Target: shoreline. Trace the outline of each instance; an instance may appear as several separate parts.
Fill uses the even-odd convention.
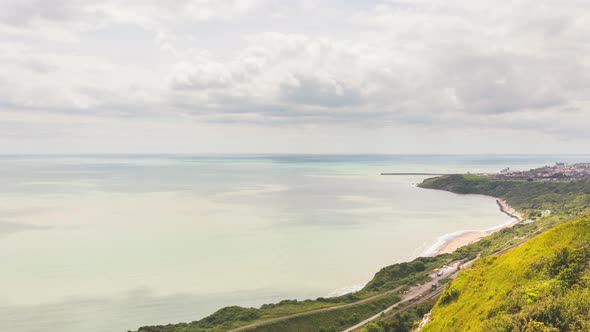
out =
[[[477,242],[483,238],[503,229],[511,227],[523,221],[523,215],[509,205],[506,201],[496,198],[496,202],[501,212],[514,219],[512,222],[503,224],[487,230],[481,231],[465,231],[449,239],[439,248],[434,251],[433,256],[442,254],[451,253],[464,246]]]
[[[483,238],[503,229],[511,227],[519,223],[524,221],[522,214],[513,208],[504,200],[497,198],[495,199],[500,211],[513,219],[512,221],[498,225],[483,231],[462,231],[446,234],[440,237],[439,240],[444,239],[441,245],[430,249],[423,254],[419,254],[415,257],[428,256],[432,257],[443,254],[450,253],[464,246],[477,242]],[[329,293],[326,297],[341,296],[354,293],[362,289],[370,280],[364,283],[337,289]]]

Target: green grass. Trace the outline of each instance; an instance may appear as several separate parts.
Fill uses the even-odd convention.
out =
[[[409,332],[416,328],[424,315],[430,311],[435,304],[437,298],[433,298],[413,306],[408,310],[402,313],[398,312],[392,316],[385,319],[381,319],[375,322],[368,324],[361,329],[361,332]]]
[[[439,300],[433,311],[433,321],[426,326],[424,331],[577,331],[590,330],[590,271],[587,264],[590,259],[590,223],[588,218],[590,209],[590,181],[565,181],[553,182],[490,179],[486,177],[451,175],[426,180],[420,187],[445,190],[462,194],[482,194],[502,198],[514,207],[525,212],[534,223],[516,226],[496,233],[471,246],[465,247],[458,251],[480,252],[484,258],[476,262],[472,269],[462,271]],[[531,236],[535,236],[523,245],[498,256],[491,255],[506,241],[506,246]],[[569,258],[563,259],[564,251]],[[550,215],[545,210],[552,210]]]
[[[270,318],[274,318],[329,307],[346,304],[354,300],[359,300],[355,297],[340,297],[332,299],[308,300],[303,301],[291,300],[285,300],[275,304],[266,304],[259,308],[245,308],[237,306],[225,307],[206,317],[200,320],[189,323],[182,323],[157,326],[147,326],[139,328],[139,332],[201,332],[205,331],[210,332],[226,331],[230,329],[246,325]]]
[[[398,295],[393,294],[370,302],[341,309],[332,311],[327,311],[304,316],[297,317],[252,329],[247,331],[266,332],[275,332],[279,331],[284,332],[317,331],[340,331],[353,325],[369,317],[395,303],[400,300]]]
[[[439,267],[453,259],[453,255],[441,255],[434,257],[420,257],[410,262],[405,262],[385,267],[378,271],[374,276],[360,292],[383,292],[397,287],[403,285],[415,285],[429,280],[428,273],[435,268]]]
[[[581,331],[590,329],[590,270],[588,266],[590,255],[590,219],[584,218],[559,225],[535,237],[521,246],[498,256],[490,256],[477,261],[472,268],[462,271],[456,279],[450,284],[445,293],[455,292],[457,295],[444,301],[444,294],[433,309],[431,322],[422,331],[524,331],[528,328],[532,331]]]
[[[570,214],[576,214],[586,211],[590,205],[590,181],[537,181],[515,180],[499,180],[481,176],[467,175],[449,175],[425,180],[419,187],[444,190],[461,194],[479,194],[502,198],[515,208],[521,211],[538,213],[539,211],[548,210]]]

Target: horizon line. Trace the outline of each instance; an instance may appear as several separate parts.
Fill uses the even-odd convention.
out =
[[[152,153],[134,152],[121,152],[81,153],[0,153],[0,157],[19,157],[36,156],[51,157],[84,156],[92,157],[93,156],[590,156],[590,153],[546,153],[540,154],[518,153],[314,153],[296,152],[292,153],[284,152],[225,152],[203,153],[194,152],[194,153],[185,152],[177,153],[160,153],[156,152]]]

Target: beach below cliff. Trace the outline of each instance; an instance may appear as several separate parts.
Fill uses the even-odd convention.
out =
[[[512,218],[512,222],[502,224],[497,227],[482,231],[468,231],[461,233],[456,236],[451,238],[438,249],[435,254],[438,255],[440,254],[451,253],[464,246],[477,242],[483,238],[503,229],[511,227],[523,221],[523,215],[513,208],[505,201],[500,199],[495,199],[500,211],[506,214]]]

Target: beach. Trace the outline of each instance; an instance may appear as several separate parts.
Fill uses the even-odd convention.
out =
[[[495,228],[483,231],[469,231],[461,233],[455,237],[452,238],[448,241],[436,251],[435,255],[448,253],[452,253],[459,248],[476,242],[483,238],[496,232],[502,229],[511,227],[523,221],[523,215],[513,208],[505,201],[500,199],[495,199],[498,205],[501,212],[502,212],[513,218],[513,222],[501,225]]]

